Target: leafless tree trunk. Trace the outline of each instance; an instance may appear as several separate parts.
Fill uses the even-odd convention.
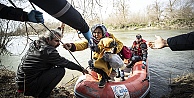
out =
[[[147,13],[152,23],[153,22],[159,23],[160,21],[160,19],[162,15],[163,9],[162,11],[162,6],[159,1],[155,0],[157,1],[153,2],[155,3],[147,7],[148,13]]]

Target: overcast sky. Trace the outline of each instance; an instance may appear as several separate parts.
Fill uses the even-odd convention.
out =
[[[156,0],[130,0],[126,3],[128,3],[130,8],[130,12],[145,12],[147,5],[153,4]],[[103,0],[100,2],[104,2],[102,4],[103,7],[101,11],[103,13],[107,13],[104,15],[106,19],[106,17],[107,17],[109,16],[105,16],[111,13],[112,7],[111,5],[110,7],[110,1],[115,1],[113,0]],[[45,19],[46,20],[50,19],[48,20],[50,21],[56,21],[56,19],[55,19],[51,16],[37,7],[36,6],[37,10],[43,11],[41,12],[45,13],[43,15]],[[162,0],[162,2],[166,1],[168,0]],[[29,11],[29,9],[24,9],[27,11]],[[66,0],[69,1],[71,0]]]
[[[148,4],[149,5],[153,3],[154,3],[155,0],[128,0],[130,1],[126,3],[129,3],[131,13],[132,12],[141,12],[145,11],[145,10]],[[103,6],[102,10],[107,10],[105,11],[107,12],[104,11],[104,13],[109,14],[111,13],[112,7],[111,5],[110,7],[110,1],[115,1],[113,0],[103,0],[100,2],[104,1],[105,2],[101,5]],[[48,19],[46,18],[50,18],[48,14],[45,14],[45,18]],[[167,0],[162,0],[165,1]]]

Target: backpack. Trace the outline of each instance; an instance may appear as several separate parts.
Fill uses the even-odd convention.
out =
[[[132,53],[130,49],[131,48],[126,47],[128,46],[123,46],[123,47],[119,54],[120,54],[121,58],[124,59],[130,59],[132,57]]]

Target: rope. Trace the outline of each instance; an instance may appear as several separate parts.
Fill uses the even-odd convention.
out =
[[[63,44],[64,44],[60,39],[57,35],[56,37],[56,33],[55,35],[44,23],[41,24],[50,32]],[[82,67],[82,69],[84,69],[75,57],[69,49],[67,49],[74,59],[78,64],[78,65]],[[35,10],[36,10],[35,6],[31,3],[33,2],[30,2],[30,3]]]
[[[60,39],[57,35],[56,37],[56,33],[55,35],[44,23],[41,24],[50,32],[63,44],[64,44]],[[75,57],[69,49],[67,49],[74,59],[78,64],[78,65],[82,67],[82,69],[84,69]],[[17,8],[15,4],[10,0],[7,0],[16,8]],[[35,10],[36,10],[35,6],[31,3],[33,2],[30,2],[30,3]],[[36,31],[31,24],[28,23],[35,31],[37,33]]]

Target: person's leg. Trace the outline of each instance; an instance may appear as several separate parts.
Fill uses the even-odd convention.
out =
[[[141,60],[141,57],[139,56],[133,56],[130,63],[125,67],[130,68],[132,68],[135,63]]]
[[[103,88],[105,86],[106,82],[107,80],[108,82],[108,78],[109,78],[107,74],[101,69],[95,68],[95,66],[93,70],[102,76],[102,77],[100,81],[98,86],[99,88]]]
[[[103,88],[105,86],[106,82],[108,79],[108,78],[107,74],[103,71],[102,70],[101,75],[102,77],[100,81],[98,86],[99,88]]]
[[[135,57],[134,55],[131,59],[131,62],[125,67],[129,68],[132,68],[136,61],[135,62]]]
[[[38,85],[40,92],[38,96],[40,98],[47,98],[50,94],[51,92],[61,80],[64,76],[65,74],[65,70],[64,68],[56,67],[58,68],[54,68],[43,73],[39,78],[37,84],[38,82]]]
[[[117,69],[112,69],[112,70],[109,76],[111,81],[115,81],[114,77],[118,74],[117,73],[115,70]]]
[[[125,79],[124,76],[125,78],[124,71],[125,70],[120,70],[121,81],[125,81]]]
[[[117,73],[116,78],[119,78],[120,76],[120,71],[118,67],[116,70]]]

